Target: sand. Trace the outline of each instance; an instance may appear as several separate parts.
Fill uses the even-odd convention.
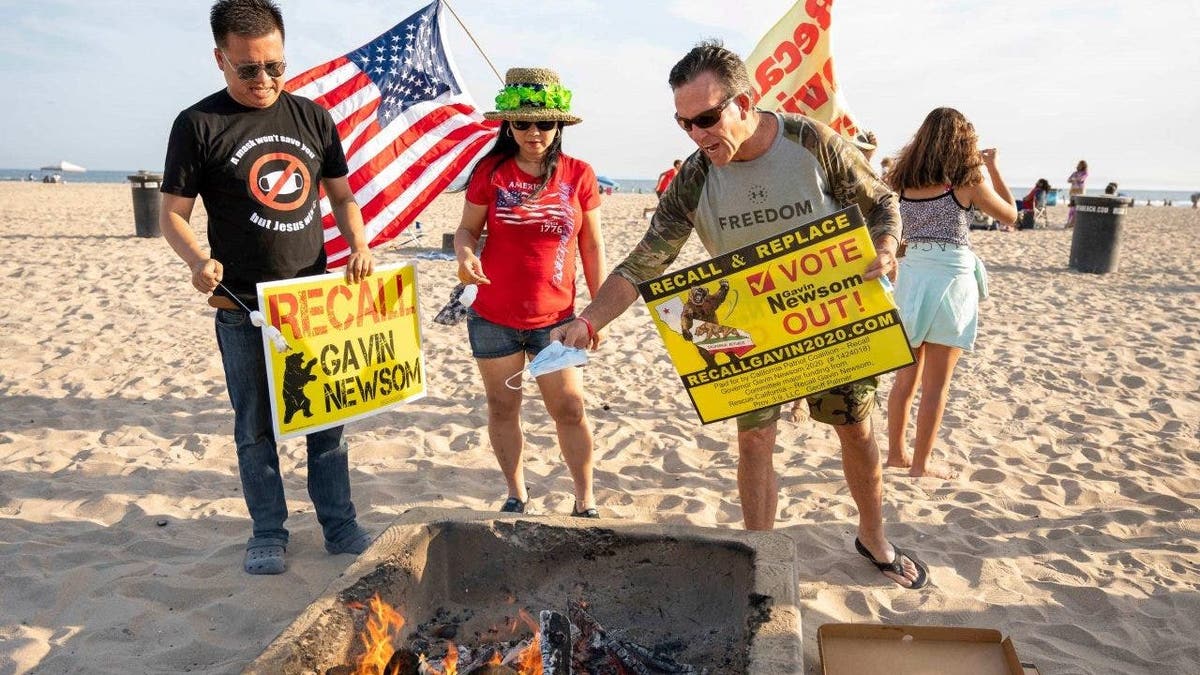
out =
[[[974,232],[975,247],[991,270],[993,297],[984,303],[979,348],[960,363],[936,453],[963,469],[957,481],[911,480],[902,470],[885,470],[885,514],[891,537],[931,563],[934,587],[908,592],[888,582],[853,552],[855,515],[831,429],[805,419],[781,422],[779,530],[796,541],[807,672],[820,672],[815,633],[822,623],[850,621],[993,627],[1012,637],[1022,658],[1049,673],[1192,673],[1200,671],[1200,393],[1200,277],[1196,257],[1200,210],[1138,206],[1126,216],[1120,272],[1086,276],[1067,270],[1070,231]],[[0,305],[0,579],[0,673],[236,672],[253,658],[352,561],[326,554],[305,488],[303,442],[286,441],[281,457],[292,515],[288,573],[254,578],[240,571],[249,524],[238,483],[229,408],[209,310],[163,239],[135,239],[130,191],[126,185],[0,183],[0,237],[10,261],[2,275],[9,300]],[[700,427],[640,302],[617,321],[584,373],[597,444],[597,488],[601,511],[621,519],[740,528],[731,422]],[[444,328],[430,321],[452,288],[453,262],[423,261],[419,266],[430,396],[348,428],[354,496],[364,524],[380,531],[400,513],[417,506],[497,509],[505,490],[486,439],[484,396],[460,326]],[[563,513],[571,508],[570,478],[553,441],[553,426],[535,395],[524,406],[532,511]],[[616,195],[603,202],[605,233],[614,263],[638,240],[654,196]],[[442,196],[422,217],[427,247],[456,227],[462,197]],[[381,263],[402,260],[414,251],[391,245],[377,253]],[[884,443],[885,412],[874,412],[877,439]],[[679,262],[702,259],[693,241]],[[1057,226],[1066,218],[1061,206],[1050,215]],[[203,233],[203,212],[192,223]]]

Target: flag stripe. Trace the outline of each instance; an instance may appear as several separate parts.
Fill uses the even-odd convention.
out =
[[[395,237],[409,224],[432,202],[435,197],[448,187],[456,175],[465,171],[467,167],[474,163],[478,155],[487,149],[495,136],[489,133],[480,135],[465,146],[447,169],[434,175],[434,180],[427,185],[412,199],[388,202],[389,207],[404,204],[403,210],[394,216],[386,219],[386,223],[379,229],[379,235],[390,239]],[[345,241],[339,237],[337,242],[341,245],[329,254],[331,262],[344,259],[348,253]]]

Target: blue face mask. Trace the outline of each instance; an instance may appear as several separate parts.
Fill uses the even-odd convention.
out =
[[[511,382],[515,378],[520,378],[526,371],[534,378],[573,366],[581,366],[587,363],[588,357],[586,350],[566,347],[560,341],[553,341],[540,351],[528,365],[525,369],[511,376],[506,382],[506,386],[512,389],[520,389],[520,384],[513,386]]]

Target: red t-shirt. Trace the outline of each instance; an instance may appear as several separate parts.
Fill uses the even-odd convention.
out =
[[[677,170],[675,168],[671,168],[661,174],[655,190],[660,195],[665,192],[671,182],[677,174]]]
[[[536,199],[526,204],[527,199],[540,182],[540,178],[524,173],[511,158],[496,166],[496,158],[489,158],[481,162],[468,187],[466,199],[474,204],[487,206],[486,232],[488,236],[481,258],[484,273],[492,283],[480,285],[472,309],[491,322],[517,329],[543,328],[568,318],[573,314],[576,291],[576,263],[579,236],[585,212],[600,207],[598,184],[593,170],[586,162],[561,154],[554,175]]]

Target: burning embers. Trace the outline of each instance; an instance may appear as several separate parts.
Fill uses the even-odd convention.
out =
[[[457,626],[439,621],[419,628],[409,639],[409,647],[397,647],[405,620],[397,611],[375,595],[366,606],[354,602],[353,609],[367,612],[364,628],[360,634],[363,650],[352,665],[339,665],[327,670],[325,675],[568,675],[572,673],[591,675],[642,675],[701,674],[707,672],[677,662],[662,649],[651,649],[633,642],[612,637],[586,610],[583,602],[571,601],[568,615],[548,610],[541,611],[537,621],[524,609],[519,609],[519,617],[532,633],[531,637],[505,643],[493,642],[472,648],[458,646],[452,641],[445,641],[442,657],[430,657],[432,639],[457,634]]]
[[[793,541],[781,534],[644,523],[586,522],[566,517],[501,517],[480,512],[417,509],[403,515],[245,669],[246,675],[316,675],[354,673],[365,653],[370,675],[425,673],[537,673],[563,675],[571,663],[573,675],[706,672],[710,675],[781,674],[803,672]],[[539,656],[526,666],[515,666],[521,653]],[[448,664],[449,642],[455,643],[454,671]],[[523,620],[516,613],[516,607],[527,607],[533,615]],[[395,608],[393,614],[371,599],[377,596]],[[571,607],[571,599],[587,599],[588,606]]]

